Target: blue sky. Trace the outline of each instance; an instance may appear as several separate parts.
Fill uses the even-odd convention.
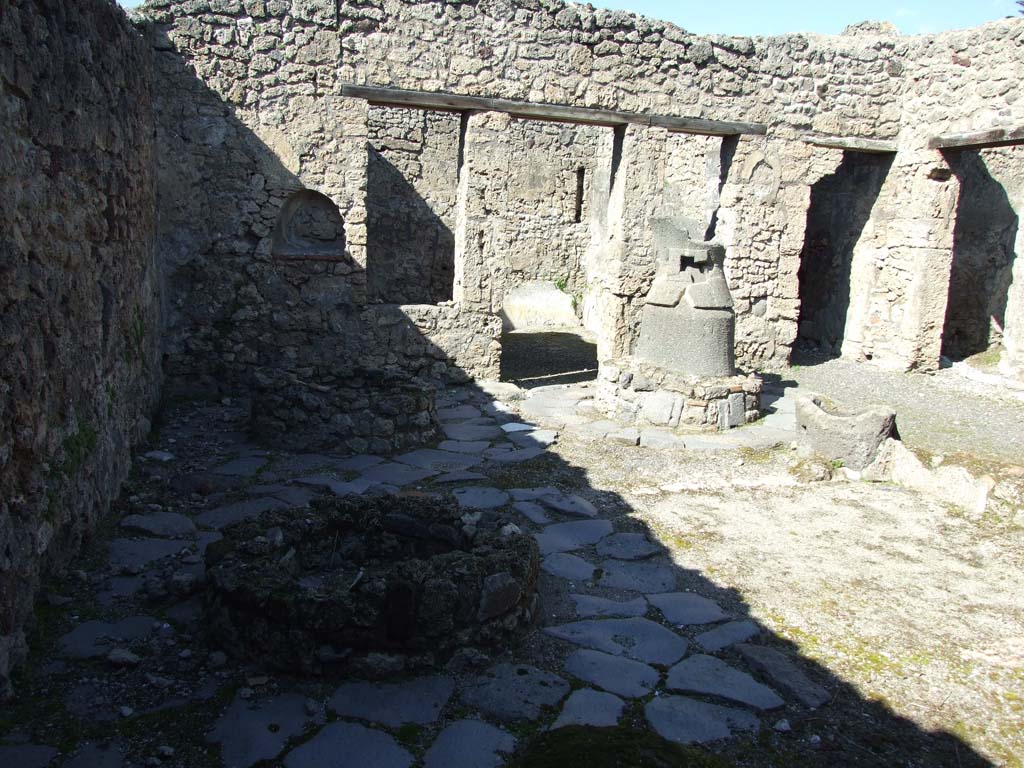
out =
[[[629,10],[652,17],[673,22],[692,32],[700,34],[768,35],[789,32],[814,32],[837,35],[846,25],[867,19],[892,21],[904,34],[917,34],[969,27],[1007,16],[1018,15],[1015,0],[863,0],[840,3],[828,0],[813,2],[780,2],[745,0],[718,0],[714,2],[690,0],[600,0],[592,4],[601,7]],[[121,4],[131,7],[139,4],[140,0],[120,0]]]

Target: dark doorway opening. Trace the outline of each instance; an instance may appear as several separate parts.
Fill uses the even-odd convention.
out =
[[[892,155],[845,151],[839,168],[813,185],[798,276],[800,306],[798,339],[794,349],[793,362],[805,362],[815,359],[838,357],[841,353],[851,292],[851,273],[853,254],[892,163]]]
[[[580,332],[566,329],[529,329],[516,331],[506,331],[502,336],[502,348],[500,374],[501,381],[513,382],[524,388],[573,383],[596,380],[598,367],[596,344]]]
[[[945,157],[961,185],[956,212],[951,271],[941,350],[944,357],[956,361],[984,352],[1001,341],[1015,252],[1015,244],[1018,228],[1018,217],[1011,206],[1004,187],[991,177],[982,152],[975,150],[947,153]]]

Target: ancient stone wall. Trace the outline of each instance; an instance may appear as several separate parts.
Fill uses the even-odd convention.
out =
[[[880,194],[892,216],[878,222],[874,234],[876,257],[854,265],[855,278],[861,282],[851,301],[845,356],[867,358],[886,367],[931,369],[938,365],[951,267],[959,183],[949,161],[950,155],[927,149],[927,140],[933,136],[1020,124],[1024,118],[1018,74],[1024,54],[1024,22],[1012,19],[930,37],[901,38],[900,46],[908,52],[901,62],[906,87],[902,102],[897,154]]]
[[[158,284],[153,250],[155,227],[150,51],[117,6],[106,0],[16,0],[4,3],[0,18],[0,259],[0,696],[9,691],[8,672],[25,652],[24,632],[42,571],[64,566],[105,510],[129,470],[131,445],[149,432],[148,416],[156,401],[161,372]]]
[[[490,268],[497,288],[491,301],[500,304],[503,292],[522,282],[541,281],[554,283],[568,294],[581,296],[587,285],[581,262],[590,240],[591,207],[595,202],[592,186],[596,166],[610,162],[610,158],[602,152],[602,134],[610,133],[611,129],[512,119],[500,133],[505,145],[496,147],[495,155],[505,167],[488,176],[489,188],[484,202],[494,213],[491,217],[491,249]]]
[[[454,273],[454,221],[460,157],[461,117],[456,113],[397,108],[371,107],[369,114],[368,176],[366,197],[368,298],[372,301],[399,304],[437,303],[452,299]]]
[[[695,38],[673,27],[626,14],[550,5],[402,3],[391,6],[334,4],[218,1],[199,4],[158,0],[148,5],[161,79],[159,115],[167,160],[162,170],[162,250],[170,286],[169,370],[177,378],[243,387],[267,348],[268,328],[296,310],[267,300],[265,285],[277,281],[266,243],[287,192],[309,187],[335,200],[344,221],[350,270],[344,275],[357,302],[366,280],[367,210],[365,188],[367,105],[337,96],[342,81],[705,116],[769,121],[782,132],[851,124],[892,134],[900,117],[890,101],[901,85],[879,58],[894,45],[885,41],[839,43],[791,37],[762,41]],[[609,348],[629,349],[652,272],[644,225],[663,197],[665,130],[631,129],[620,178],[630,186],[616,203],[606,168],[584,169],[584,207],[606,200],[612,210],[582,212],[587,225],[575,223],[575,192],[571,177],[559,184],[568,230],[613,235],[581,257],[585,268],[568,274],[571,281],[587,280],[584,293]],[[611,129],[543,127],[553,146],[534,141],[538,159],[557,157],[558,174],[572,169],[572,151],[552,155],[564,136],[599,132],[602,156],[611,159]],[[499,306],[503,281],[492,290],[456,293],[457,307],[475,323]],[[785,332],[778,343],[750,345],[745,364],[785,358]],[[757,335],[776,335],[775,325],[796,324],[765,305]],[[745,243],[729,252],[737,274],[756,255]],[[514,130],[531,124],[510,122],[500,152],[510,154],[519,144]],[[826,89],[849,83],[859,97],[838,99]],[[748,230],[760,229],[765,216],[755,209]],[[709,189],[720,181],[714,169],[699,187]],[[483,180],[467,174],[467,197]],[[778,249],[765,256],[777,269]],[[762,147],[766,139],[749,139],[751,146]]]
[[[593,129],[600,162],[583,174],[590,221],[576,280],[584,323],[595,333],[603,359],[628,354],[635,342],[645,295],[653,277],[649,220],[673,207],[696,219],[727,247],[725,270],[737,305],[736,356],[744,371],[785,363],[797,335],[801,301],[798,276],[812,186],[840,166],[843,152],[805,144],[808,134],[893,140],[899,149],[853,251],[851,291],[842,354],[894,367],[934,367],[939,359],[957,185],[940,153],[925,148],[928,137],[949,130],[1020,121],[1024,108],[1017,98],[1021,24],[1011,20],[933,37],[903,37],[882,26],[864,26],[837,37],[794,35],[772,38],[696,37],[667,24],[629,14],[538,0],[479,0],[467,3],[300,0],[150,0],[146,10],[160,65],[160,120],[170,162],[164,170],[161,246],[170,286],[169,366],[175,378],[245,387],[254,367],[279,359],[270,329],[281,323],[320,334],[337,308],[279,304],[263,288],[280,277],[265,242],[287,194],[306,187],[332,198],[344,221],[347,265],[333,268],[358,308],[375,277],[366,225],[379,232],[375,198],[367,183],[367,142],[388,143],[386,153],[437,235],[454,226],[453,307],[478,334],[517,274],[502,260],[496,279],[488,256],[519,258],[527,249],[507,248],[500,222],[515,212],[486,205],[521,199],[520,122],[495,114],[462,116],[461,165],[452,209],[452,176],[433,183],[453,153],[454,117],[433,131],[423,115],[384,120],[395,111],[339,96],[343,82],[689,116],[764,122],[768,135],[728,140],[674,135],[659,127],[628,126],[616,140],[611,129]],[[419,297],[396,289],[370,296],[382,300],[434,302],[443,295],[430,277]],[[557,227],[556,263],[571,263],[578,242]],[[541,141],[535,155],[572,166],[572,149],[551,156]],[[564,127],[548,127],[549,137],[566,136]],[[449,342],[443,334],[434,340],[443,353]]]
[[[1024,163],[1024,147],[1008,147],[950,153],[946,156],[960,187],[955,213],[949,293],[943,331],[943,355],[958,360],[987,351],[992,345],[1001,344],[1006,350],[1004,370],[1011,375],[1024,364],[1024,270],[1024,237],[1020,216],[1024,202],[1024,175],[1019,171]]]
[[[847,151],[835,171],[812,185],[799,272],[800,314],[798,343],[830,356],[838,356],[843,347],[854,277],[854,260],[862,257],[879,222],[886,219],[879,195],[893,160],[892,154],[875,154]],[[871,263],[858,265],[871,271]]]

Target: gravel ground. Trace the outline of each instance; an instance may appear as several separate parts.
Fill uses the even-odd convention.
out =
[[[950,368],[933,374],[891,372],[874,366],[841,359],[834,359],[822,363],[788,368],[778,374],[765,376],[768,386],[794,386],[821,393],[847,406],[857,408],[882,403],[892,406],[897,411],[897,425],[903,440],[910,446],[938,454],[966,453],[981,458],[1017,464],[1024,462],[1024,404],[1019,393],[968,379]]]

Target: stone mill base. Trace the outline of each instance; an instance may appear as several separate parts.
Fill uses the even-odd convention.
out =
[[[596,398],[598,407],[611,417],[641,425],[645,424],[689,431],[720,431],[755,421],[761,417],[761,402],[762,380],[754,375],[714,378],[685,376],[657,366],[626,359],[619,359],[601,363]]]

